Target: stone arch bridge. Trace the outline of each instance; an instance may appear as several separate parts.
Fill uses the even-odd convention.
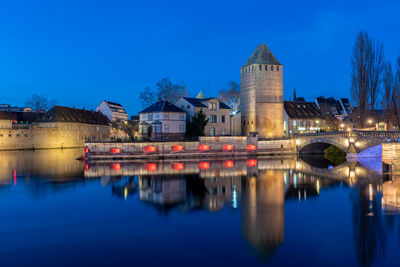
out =
[[[321,154],[328,147],[332,145],[346,152],[348,157],[359,155],[361,152],[365,154],[370,153],[374,154],[378,152],[382,153],[381,144],[389,142],[398,142],[400,135],[400,131],[351,131],[349,132],[332,132],[309,134],[300,134],[294,135],[296,147],[296,151],[300,154]]]

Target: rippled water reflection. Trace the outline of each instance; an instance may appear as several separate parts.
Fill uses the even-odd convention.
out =
[[[2,266],[30,264],[42,265],[133,264],[147,265],[164,264],[216,265],[259,264],[279,265],[300,264],[323,265],[353,264],[365,266],[399,264],[400,234],[399,197],[400,193],[399,158],[384,159],[386,164],[377,159],[360,163],[344,163],[338,166],[332,166],[317,158],[299,159],[293,158],[271,159],[187,160],[140,162],[106,162],[89,165],[74,159],[81,155],[82,150],[41,150],[43,151],[0,152],[0,261]]]

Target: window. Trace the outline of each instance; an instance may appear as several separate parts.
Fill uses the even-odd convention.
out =
[[[267,72],[268,68],[267,65],[265,65],[265,69]]]
[[[180,118],[179,116],[180,120],[185,120],[185,114],[180,114]]]
[[[222,128],[221,131],[221,135],[225,135],[225,128]]]
[[[210,136],[215,136],[215,128],[211,128],[210,131]]]
[[[217,110],[217,103],[211,102],[209,104],[209,109],[212,110]]]
[[[164,113],[164,119],[169,119],[169,113]]]
[[[217,123],[217,115],[210,115],[209,118],[209,122],[212,123]]]
[[[155,113],[155,119],[159,119],[159,113]]]
[[[296,124],[296,120],[293,120],[293,126],[296,126],[297,122]]]
[[[190,110],[190,105],[187,105],[187,109]]]
[[[164,132],[169,132],[169,124],[165,124],[164,127]]]
[[[271,67],[271,71],[273,71],[274,67],[272,65]]]
[[[262,70],[262,66],[260,64],[259,66],[259,70]]]
[[[182,134],[184,131],[184,125],[180,125],[179,128],[179,130]]]
[[[148,116],[148,120],[153,120],[153,113],[149,113]]]
[[[224,123],[225,123],[225,115],[222,115],[221,118],[221,122]]]
[[[280,69],[278,65],[277,67],[277,71],[281,70]]]

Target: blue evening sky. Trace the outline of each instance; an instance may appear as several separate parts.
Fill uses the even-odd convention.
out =
[[[131,116],[142,109],[137,95],[146,86],[151,86],[164,77],[186,82],[189,94],[195,96],[200,89],[208,96],[216,95],[228,80],[240,81],[240,68],[258,45],[264,41],[284,67],[284,97],[289,100],[295,87],[298,95],[310,100],[320,95],[340,97],[349,97],[351,51],[357,31],[366,30],[373,38],[384,42],[386,57],[394,63],[396,57],[400,55],[400,1],[320,1],[316,0],[288,1],[129,1],[38,0],[34,1],[0,0],[0,103],[9,103],[22,106],[27,97],[34,93],[56,99],[59,105],[93,108],[104,99],[119,102],[124,105]]]

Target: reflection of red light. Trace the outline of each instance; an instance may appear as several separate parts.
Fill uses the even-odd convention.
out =
[[[257,164],[257,160],[255,159],[251,159],[247,160],[247,165],[250,167],[255,167]]]
[[[257,146],[256,145],[248,144],[250,145],[246,145],[248,146],[246,147],[248,151],[252,151],[257,150]]]
[[[117,154],[121,152],[122,151],[118,148],[111,148],[110,151],[112,153]]]
[[[175,145],[171,147],[171,151],[177,152],[178,151],[183,151],[184,150],[184,146],[180,145]]]
[[[87,147],[85,147],[85,151],[84,149],[85,153],[89,153],[89,148]]]
[[[203,170],[211,168],[210,167],[210,163],[208,162],[199,162],[198,165],[199,168]]]
[[[199,152],[204,151],[206,151],[210,149],[210,146],[203,144],[202,144],[198,146],[198,150]]]
[[[88,171],[89,169],[89,164],[87,163],[85,163],[85,170]]]
[[[151,153],[157,151],[157,147],[151,146],[148,146],[144,147],[144,152],[147,153]]]
[[[14,185],[15,187],[17,184],[17,176],[15,168],[13,171]]]
[[[120,170],[120,164],[118,163],[114,163],[116,164],[112,164],[110,168],[113,170],[118,171]]]
[[[224,161],[223,165],[225,166],[223,167],[230,168],[234,167],[234,162],[231,160],[226,160],[228,161]]]
[[[157,169],[157,164],[155,163],[146,163],[145,166],[146,170],[149,171],[156,171]]]
[[[174,170],[178,170],[179,171],[184,169],[184,163],[174,163],[173,162],[172,167]]]
[[[223,146],[223,150],[228,151],[234,150],[234,146],[232,145],[227,145],[229,144]]]

